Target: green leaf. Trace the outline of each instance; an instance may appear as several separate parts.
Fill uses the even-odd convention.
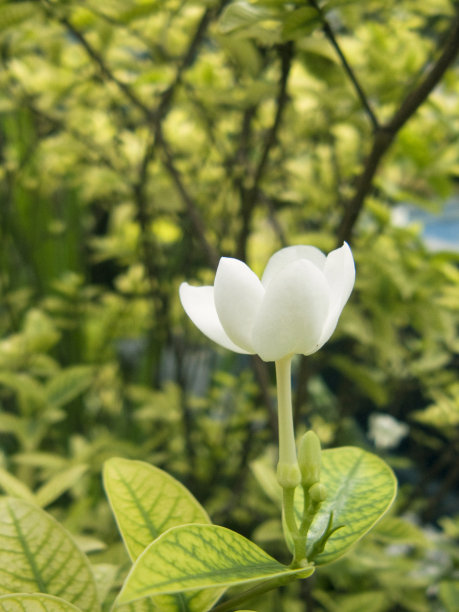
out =
[[[36,16],[37,8],[36,3],[25,1],[18,3],[10,3],[0,6],[0,30],[4,30],[8,28],[20,26],[20,24],[33,16]]]
[[[426,546],[428,545],[428,540],[422,530],[414,524],[404,519],[390,516],[383,519],[376,527],[374,533],[378,538],[383,540],[392,544],[396,543],[400,544],[404,543],[419,547]]]
[[[214,525],[199,525],[195,524],[172,528],[155,540],[138,558],[127,578],[118,599],[119,604],[145,597],[222,586],[226,587],[270,579],[297,575],[302,578],[312,574],[313,567],[290,569],[277,561],[244,537],[226,528]]]
[[[89,366],[84,366],[81,365],[68,368],[61,371],[50,381],[46,388],[46,396],[47,402],[57,408],[64,406],[77,397],[89,387],[93,379],[93,368]]]
[[[333,527],[343,526],[332,535],[325,546],[325,550],[314,560],[316,564],[330,563],[345,554],[351,546],[367,533],[389,508],[394,500],[398,484],[391,469],[381,458],[355,447],[343,447],[323,451],[321,479],[327,490],[327,496],[312,524],[308,535],[307,554],[310,554],[314,542],[319,539],[326,527],[331,513],[333,511]],[[303,501],[300,487],[298,487],[295,503],[295,507],[299,520],[302,514]]]
[[[153,540],[170,528],[191,523],[209,524],[210,520],[205,510],[188,490],[178,481],[162,470],[144,462],[119,458],[112,458],[105,462],[103,475],[106,492],[121,534],[131,559],[135,560]]]
[[[0,468],[0,488],[4,490],[9,496],[12,496],[27,500],[33,503],[35,501],[34,496],[32,492],[24,483],[14,476],[2,468]]]
[[[440,599],[443,604],[448,612],[456,612],[459,608],[459,580],[452,581],[443,581],[440,583],[439,594]]]
[[[178,481],[162,470],[144,462],[119,458],[112,458],[104,464],[104,486],[121,534],[131,559],[135,560],[152,541],[170,528],[191,523],[209,524],[210,520],[205,510],[188,490]],[[210,608],[216,599],[220,598],[223,589],[199,593],[162,596],[153,601],[165,612],[181,611],[184,607],[191,612],[203,611]]]
[[[89,467],[86,465],[77,465],[58,473],[43,485],[35,494],[35,502],[41,507],[45,507],[53,502],[65,492],[77,483]]]
[[[300,39],[306,37],[315,29],[321,25],[321,20],[317,10],[313,7],[301,7],[287,14],[287,15],[283,21],[282,33],[282,37],[284,41]]]
[[[25,403],[36,406],[43,406],[45,401],[45,395],[43,391],[42,385],[33,378],[27,374],[2,371],[4,372],[0,372],[0,385],[4,385],[17,393],[21,397],[22,397]]]
[[[253,5],[246,1],[241,0],[231,3],[223,12],[220,21],[220,28],[222,32],[226,34],[249,27],[267,19],[272,18],[272,12],[263,7]]]
[[[0,597],[0,612],[81,612],[81,608],[78,608],[72,604],[60,598],[43,594],[15,594]]]
[[[26,501],[12,498],[2,498],[0,502],[0,593],[31,593],[38,592],[61,597],[68,602],[73,603],[85,612],[96,612],[100,609],[97,599],[95,584],[88,560],[75,544],[67,531],[49,515],[39,508]]]

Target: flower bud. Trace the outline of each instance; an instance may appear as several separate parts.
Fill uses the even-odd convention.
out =
[[[298,456],[299,465],[301,473],[301,482],[304,487],[308,488],[320,481],[321,457],[321,446],[319,438],[314,431],[310,430],[302,437],[299,445]]]
[[[301,476],[299,468],[297,464],[283,463],[279,462],[277,466],[277,479],[279,483],[282,488],[295,488],[299,484],[301,480]]]
[[[317,482],[309,488],[308,492],[311,500],[316,503],[320,503],[326,500],[327,494],[326,488],[322,483]]]

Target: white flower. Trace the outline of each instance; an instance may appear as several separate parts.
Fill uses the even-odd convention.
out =
[[[225,347],[239,353],[258,354],[264,361],[276,361],[286,356],[300,353],[307,355],[314,353],[328,340],[335,329],[341,312],[351,293],[355,279],[354,260],[349,246],[345,242],[342,247],[331,252],[326,256],[317,248],[303,245],[284,248],[271,257],[260,280],[246,264],[234,258],[221,258],[216,274],[214,286],[194,287],[184,282],[180,287],[180,298],[185,311],[199,329],[212,340]]]
[[[389,449],[397,447],[401,441],[409,432],[409,427],[404,423],[402,423],[390,415],[383,413],[373,414],[369,417],[369,429],[368,436],[374,441],[376,448]]]

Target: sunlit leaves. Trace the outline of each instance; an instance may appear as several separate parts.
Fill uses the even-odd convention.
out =
[[[388,509],[394,500],[397,487],[395,476],[389,466],[377,456],[351,446],[323,451],[322,456],[321,482],[326,487],[327,498],[313,522],[308,537],[307,554],[313,552],[315,543],[324,531],[333,512],[332,527],[341,527],[328,539],[323,552],[314,560],[318,564],[330,563],[340,557],[376,523]],[[296,513],[301,516],[302,508],[301,495],[296,498]]]
[[[0,596],[0,612],[82,612],[82,609],[77,607],[61,598],[51,596],[42,594],[15,594],[13,595]]]
[[[50,516],[28,502],[11,498],[2,498],[0,502],[0,593],[32,593],[37,592],[58,596],[75,605],[85,612],[97,612],[99,608],[94,580],[88,561],[82,552],[78,549],[68,533]]]
[[[211,523],[205,510],[184,486],[167,473],[153,466],[143,462],[126,460],[121,458],[113,458],[106,462],[104,469],[104,484],[122,536],[131,558],[135,560],[153,540],[170,528],[189,523]]]
[[[262,580],[291,576],[306,577],[312,573],[312,567],[293,570],[279,563],[250,541],[238,534],[225,528],[213,525],[188,525],[169,530],[152,543],[138,559],[127,579],[118,600],[121,603],[151,595],[181,591],[191,591],[201,588],[244,584]]]
[[[113,458],[104,465],[104,485],[121,534],[131,559],[135,561],[152,542],[170,528],[191,523],[211,523],[205,510],[182,484],[165,472],[144,462]],[[164,612],[179,612],[185,605],[190,612],[201,612],[210,608],[212,604],[222,594],[222,589],[211,589],[204,591],[195,591],[191,594],[187,593],[179,593],[168,595],[151,592],[152,596],[157,595],[151,601],[139,605],[159,606]],[[132,604],[136,609],[138,604]]]

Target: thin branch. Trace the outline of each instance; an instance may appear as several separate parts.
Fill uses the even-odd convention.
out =
[[[343,67],[349,78],[368,116],[374,130],[379,129],[379,122],[361,85],[354,71],[348,61],[336,38],[334,33],[321,8],[318,4],[316,0],[310,0],[310,4],[316,9],[322,22],[322,30],[335,50],[341,62]]]
[[[261,181],[266,168],[270,153],[276,143],[279,129],[288,99],[287,86],[293,55],[294,46],[292,42],[288,42],[278,48],[281,64],[281,72],[278,93],[276,99],[276,111],[272,125],[268,131],[265,140],[260,158],[254,173],[252,184],[249,189],[243,189],[241,207],[242,226],[237,245],[237,254],[241,259],[245,259],[247,239],[250,233],[251,220],[259,198],[260,188]]]
[[[160,126],[157,127],[156,134],[157,143],[161,148],[163,155],[163,164],[170,175],[184,203],[193,228],[200,242],[207,257],[209,264],[216,268],[218,264],[219,258],[217,253],[214,248],[208,241],[206,235],[206,229],[198,209],[197,205],[186,187],[181,174],[174,161],[173,156],[165,139]]]
[[[83,33],[73,26],[69,20],[65,17],[58,17],[58,19],[74,37],[78,40],[92,60],[97,64],[102,74],[117,86],[132,103],[136,107],[141,110],[144,115],[150,120],[152,119],[152,112],[144,102],[139,98],[138,98],[127,84],[117,78],[107,65],[100,54],[95,50],[86,38]]]
[[[376,130],[371,150],[366,160],[363,170],[357,179],[355,193],[352,199],[347,202],[346,208],[337,231],[338,244],[351,240],[354,227],[363,208],[364,202],[373,185],[373,180],[382,159],[400,130],[413,115],[440,81],[448,67],[452,64],[459,50],[459,6],[443,46],[443,50],[435,63],[428,68],[425,77],[415,89],[408,94],[390,120]]]

